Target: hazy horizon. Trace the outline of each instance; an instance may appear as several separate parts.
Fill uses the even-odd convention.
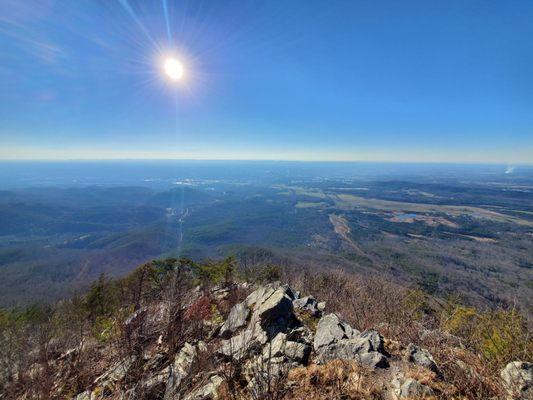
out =
[[[0,158],[0,163],[21,162],[96,162],[101,162],[156,161],[205,161],[207,162],[211,161],[262,162],[283,162],[306,163],[360,163],[391,164],[450,165],[478,165],[523,166],[533,166],[533,161],[530,160],[521,162],[494,161],[492,160],[483,161],[477,160],[429,160],[375,159],[309,159],[271,158],[167,158],[146,157],[130,158],[127,157],[121,158],[26,158],[19,157],[15,158]]]
[[[213,162],[262,163],[277,163],[342,164],[357,164],[414,165],[424,166],[425,165],[460,166],[491,166],[514,167],[533,167],[533,162],[471,161],[421,161],[399,160],[379,160],[349,159],[345,160],[341,159],[291,159],[259,158],[255,159],[251,158],[0,158],[0,163],[83,163],[94,164],[101,163],[153,162]]]

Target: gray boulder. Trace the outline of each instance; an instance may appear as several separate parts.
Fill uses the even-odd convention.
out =
[[[404,382],[400,387],[399,392],[399,398],[424,398],[430,396],[434,394],[431,388],[427,386],[420,383],[414,379],[408,378]]]
[[[529,399],[533,398],[533,363],[527,362],[514,361],[507,364],[500,374],[504,384],[504,386],[511,399]]]
[[[96,378],[94,382],[98,385],[104,388],[112,389],[116,382],[123,380],[127,374],[129,369],[133,362],[133,359],[126,358],[120,361],[115,364],[103,374]]]
[[[311,347],[307,344],[288,340],[287,335],[283,333],[279,333],[273,340],[264,346],[262,355],[264,360],[281,357],[296,363],[301,364],[307,363],[311,351]]]
[[[191,367],[197,358],[197,348],[188,343],[185,343],[181,350],[176,356],[174,361],[169,368],[169,375],[165,390],[164,400],[172,400],[180,398],[180,391],[183,380],[188,376],[191,370]]]
[[[371,342],[368,337],[357,337],[352,339],[345,339],[337,341],[327,346],[323,346],[317,351],[318,357],[318,362],[323,363],[335,359],[352,360],[366,367],[373,368],[384,368],[388,367],[388,362],[386,356],[375,350]]]
[[[405,357],[408,362],[414,363],[428,369],[436,373],[440,373],[439,372],[438,368],[432,356],[428,351],[417,346],[413,344],[409,344],[406,350],[406,355]]]
[[[231,310],[226,321],[222,324],[219,335],[224,338],[228,338],[236,331],[240,328],[245,326],[250,313],[250,309],[248,307],[245,302],[235,305]]]
[[[317,362],[322,363],[335,359],[352,360],[366,367],[373,368],[385,368],[389,365],[384,350],[383,339],[379,333],[373,330],[369,330],[361,333],[353,328],[334,314],[328,314],[321,318],[318,324],[313,344],[317,355]]]
[[[383,352],[383,338],[375,331],[370,331],[366,334],[355,335],[350,339],[346,339],[338,340],[326,346],[320,347],[317,351],[320,355],[324,355],[328,359],[336,358],[347,359],[351,359],[351,354],[357,354],[373,352]],[[334,356],[338,354],[338,358]],[[328,354],[332,356],[327,357]]]
[[[319,316],[321,314],[321,310],[318,307],[318,303],[316,299],[312,296],[307,296],[300,298],[296,299],[293,301],[293,305],[295,309],[300,309],[308,311],[311,315],[315,316]]]
[[[350,325],[343,321],[335,314],[327,314],[320,319],[317,328],[313,345],[316,352],[322,347],[327,346],[343,339],[350,339],[359,333],[357,330],[353,329]]]
[[[248,329],[227,340],[222,341],[220,349],[218,350],[218,354],[227,358],[231,358],[238,361],[248,357],[252,353],[256,352],[260,349],[262,344],[253,330]]]
[[[296,328],[292,329],[287,332],[287,340],[312,345],[314,337],[314,335],[310,328],[304,325],[303,325]]]
[[[261,303],[254,312],[255,316],[262,328],[267,334],[269,338],[273,338],[278,333],[286,330],[294,317],[292,300],[289,297],[285,288],[281,287],[276,290]]]
[[[250,294],[244,302],[233,307],[227,320],[224,324],[219,335],[227,337],[238,328],[248,325],[247,329],[228,339],[222,341],[218,354],[238,360],[243,359],[256,352],[263,345],[275,337],[278,333],[288,331],[289,326],[294,322],[293,306],[291,296],[295,296],[290,287],[270,284],[260,287]],[[250,318],[250,308],[253,312]]]
[[[230,292],[230,288],[226,286],[222,285],[218,285],[213,288],[212,287],[211,294],[218,300],[226,300]]]
[[[372,351],[367,353],[361,353],[356,356],[355,361],[362,366],[368,368],[372,369],[379,368],[388,368],[389,364],[388,360],[384,355],[376,351]]]
[[[192,391],[191,393],[184,397],[184,400],[215,400],[219,398],[218,391],[219,388],[223,382],[223,379],[218,375],[213,375],[206,384]]]
[[[366,344],[368,351],[375,351],[380,353],[385,354],[384,341],[382,336],[375,330],[367,330],[356,336],[367,343]]]
[[[269,285],[261,286],[247,296],[245,303],[248,307],[254,307],[258,305],[256,304],[261,304],[262,302],[273,294],[275,290],[272,284],[267,284]]]

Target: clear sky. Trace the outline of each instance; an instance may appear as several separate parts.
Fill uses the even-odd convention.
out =
[[[533,163],[533,1],[518,0],[420,1],[211,0],[1,0],[0,5],[0,159],[97,158],[163,158],[428,161]],[[186,68],[181,82],[170,82],[162,72],[163,58],[171,55],[179,58]]]

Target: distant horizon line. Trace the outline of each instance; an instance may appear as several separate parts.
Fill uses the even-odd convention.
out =
[[[414,160],[410,161],[404,160],[333,160],[329,159],[317,160],[285,159],[249,159],[227,158],[131,158],[66,158],[62,159],[58,158],[40,158],[30,159],[23,158],[19,159],[11,158],[0,158],[0,163],[21,162],[83,162],[167,162],[171,161],[206,162],[263,162],[282,163],[286,162],[303,163],[336,163],[340,164],[359,163],[364,163],[369,164],[373,163],[394,164],[437,164],[460,165],[493,165],[518,166],[533,166],[533,162],[509,162],[497,161],[493,162],[487,161],[418,161]]]

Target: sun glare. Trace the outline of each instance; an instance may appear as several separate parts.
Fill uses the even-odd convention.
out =
[[[174,58],[170,57],[164,60],[164,71],[167,76],[173,81],[178,81],[182,79],[184,74],[184,68],[182,63],[178,60]]]

